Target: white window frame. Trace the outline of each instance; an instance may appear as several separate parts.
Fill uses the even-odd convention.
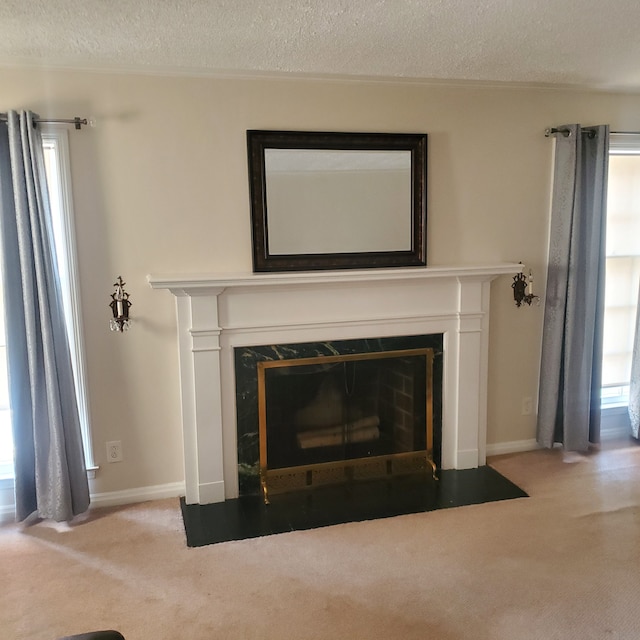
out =
[[[92,441],[90,426],[89,398],[88,391],[83,326],[81,315],[81,302],[79,272],[77,264],[77,249],[72,191],[72,186],[68,134],[66,129],[42,126],[43,143],[54,144],[57,152],[57,168],[59,173],[58,196],[62,205],[61,218],[63,241],[66,249],[60,259],[64,260],[67,270],[70,285],[69,296],[65,309],[69,311],[67,319],[71,354],[74,367],[74,381],[76,385],[78,407],[85,457],[85,463],[88,470],[92,471],[97,468],[94,463]],[[63,299],[67,294],[63,291]]]
[[[618,395],[614,397],[603,397],[601,402],[602,430],[604,436],[608,431],[613,435],[619,432],[628,430],[629,426],[628,407],[628,385],[621,385]],[[640,155],[640,133],[623,133],[614,132],[610,133],[609,150],[609,155]]]

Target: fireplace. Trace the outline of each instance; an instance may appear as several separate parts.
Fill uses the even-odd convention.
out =
[[[148,276],[151,287],[170,290],[176,298],[186,497],[187,504],[205,504],[239,497],[242,460],[238,459],[242,445],[238,429],[243,391],[236,388],[237,348],[259,349],[261,345],[335,344],[343,341],[402,340],[417,336],[440,336],[441,345],[420,345],[411,348],[434,349],[434,363],[442,369],[439,425],[434,425],[434,459],[442,469],[471,469],[485,464],[488,341],[490,284],[499,275],[512,275],[521,270],[521,265],[509,263],[499,265],[257,274],[229,274],[182,276]],[[383,351],[396,349],[385,344]]]
[[[434,473],[440,461],[442,398],[442,335],[428,335],[235,348],[235,366],[239,491],[240,495],[262,492],[264,497],[288,491],[312,489],[323,485],[410,474]]]

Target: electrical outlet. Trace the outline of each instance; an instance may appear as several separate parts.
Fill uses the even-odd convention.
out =
[[[533,402],[532,397],[522,397],[522,408],[521,410],[523,416],[531,415],[533,412]]]
[[[107,462],[111,463],[116,462],[122,462],[123,460],[122,445],[121,441],[112,441],[106,443],[107,451]]]

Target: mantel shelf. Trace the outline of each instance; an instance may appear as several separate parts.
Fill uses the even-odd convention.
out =
[[[173,292],[196,293],[200,290],[209,293],[214,289],[222,290],[232,288],[308,285],[313,284],[350,284],[362,282],[382,282],[441,279],[453,278],[460,279],[478,278],[483,279],[492,279],[501,275],[513,275],[522,271],[523,265],[519,263],[496,263],[498,264],[421,267],[414,268],[352,270],[321,271],[280,273],[236,273],[153,275],[148,275],[148,282],[153,289],[168,289]]]

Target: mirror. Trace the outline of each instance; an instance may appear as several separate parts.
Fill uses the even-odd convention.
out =
[[[352,268],[422,266],[426,265],[426,180],[427,134],[380,134],[266,131],[248,130],[247,135],[252,222],[254,271],[279,271]]]

